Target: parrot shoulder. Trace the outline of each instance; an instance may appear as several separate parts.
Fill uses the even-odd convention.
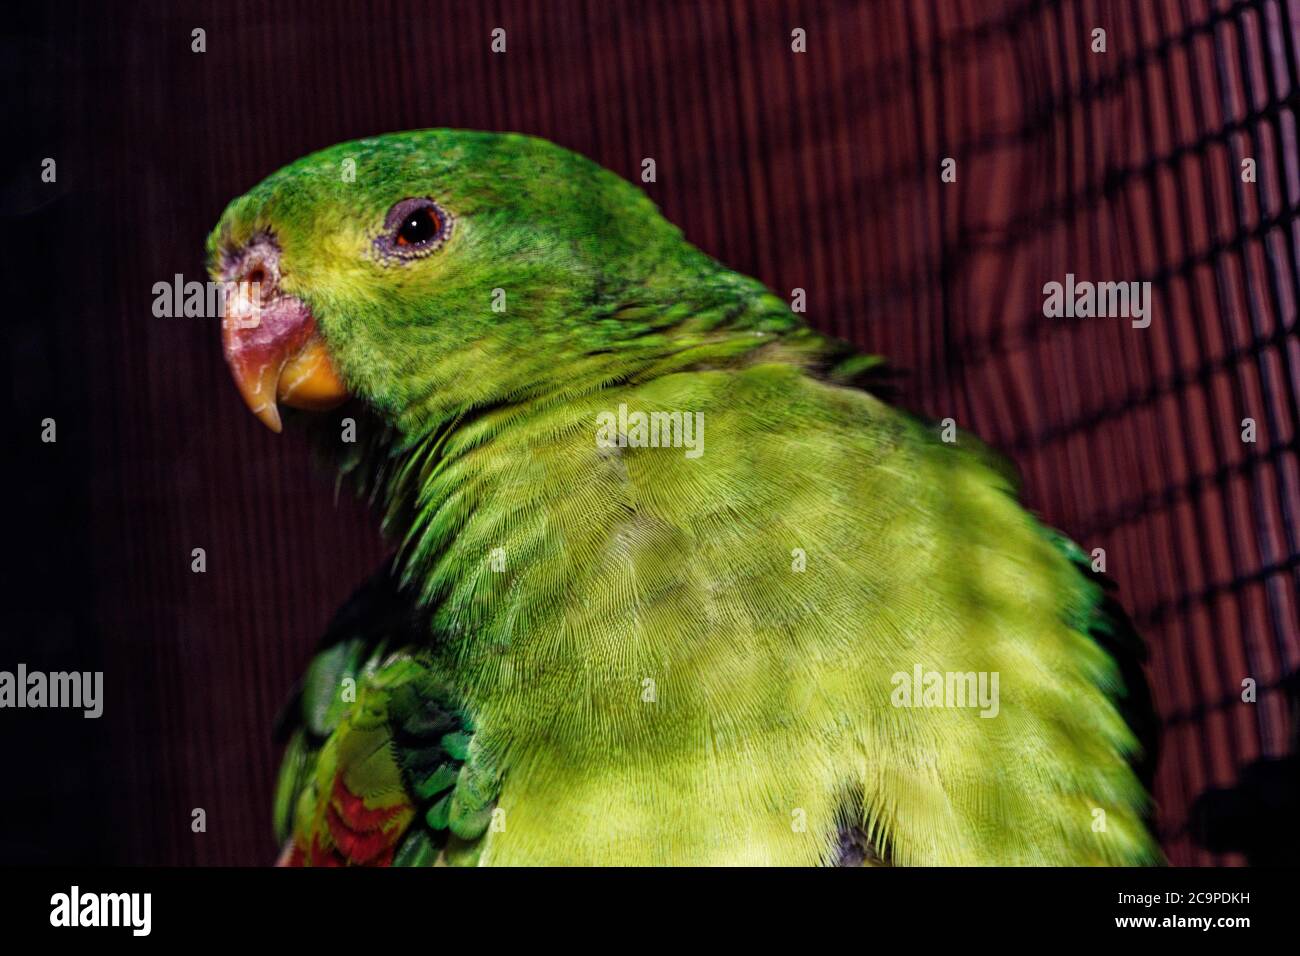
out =
[[[385,570],[361,588],[337,615],[279,726],[286,746],[275,794],[274,817],[277,837],[286,848],[281,860],[290,865],[398,865],[473,864],[491,819],[498,787],[496,775],[475,744],[473,724],[452,690],[429,665],[428,638]]]

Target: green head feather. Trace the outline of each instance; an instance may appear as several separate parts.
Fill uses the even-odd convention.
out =
[[[758,283],[735,275],[689,245],[640,190],[585,158],[543,140],[521,135],[438,129],[398,133],[336,145],[285,167],[230,204],[208,240],[209,266],[215,274],[224,256],[261,234],[271,234],[281,248],[282,289],[308,303],[349,385],[405,431],[419,431],[462,411],[587,378],[622,375],[691,344],[718,337],[719,327],[794,328],[794,317]],[[427,198],[435,202],[448,236],[427,254],[400,259],[383,247],[390,212],[402,199]]]

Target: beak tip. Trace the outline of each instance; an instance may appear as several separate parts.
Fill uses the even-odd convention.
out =
[[[263,407],[263,408],[255,413],[257,418],[270,429],[273,433],[280,434],[282,431],[282,422],[276,405],[273,403]]]

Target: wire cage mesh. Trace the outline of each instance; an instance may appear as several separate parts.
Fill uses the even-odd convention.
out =
[[[1297,6],[1290,2],[1061,2],[880,5],[874,66],[864,79],[881,206],[870,210],[867,233],[877,266],[862,324],[873,344],[917,368],[910,395],[932,414],[952,414],[1016,458],[1032,504],[1089,550],[1100,547],[1151,652],[1149,673],[1164,730],[1156,788],[1159,834],[1173,863],[1239,862],[1243,857],[1199,849],[1188,832],[1194,799],[1211,787],[1230,787],[1252,760],[1285,755],[1289,746],[1285,679],[1297,666],[1297,467],[1296,214],[1300,191],[1296,146]],[[1120,319],[1045,319],[1043,283],[1083,278],[1149,280],[1156,303],[1147,329]],[[953,189],[936,175],[944,157],[957,157],[958,181],[979,186]],[[1246,702],[1247,680],[1254,682],[1258,700]]]

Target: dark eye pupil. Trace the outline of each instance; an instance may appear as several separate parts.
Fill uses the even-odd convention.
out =
[[[399,245],[412,245],[430,240],[437,234],[438,226],[436,218],[430,209],[425,208],[414,211],[405,218],[398,232],[397,239]]]

